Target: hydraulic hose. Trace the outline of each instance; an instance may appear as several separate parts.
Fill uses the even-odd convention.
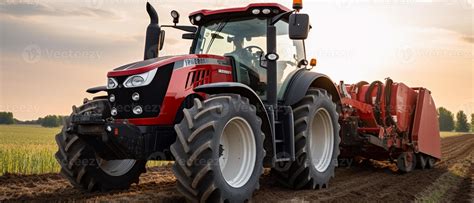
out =
[[[362,91],[360,91],[363,85],[368,85],[369,83],[365,81],[361,81],[355,84],[351,85],[350,91],[351,93],[355,93],[356,97],[357,100],[359,97],[359,93]]]
[[[385,121],[387,125],[391,125],[395,126],[395,128],[398,132],[398,128],[397,123],[396,123],[391,115],[391,96],[392,92],[393,80],[389,78],[386,79],[385,94],[385,104],[386,116]]]
[[[365,101],[366,103],[374,105],[374,114],[378,125],[384,125],[384,123],[382,119],[381,118],[381,109],[380,102],[382,95],[382,93],[383,83],[379,81],[375,81],[371,83],[365,96]],[[373,103],[372,98],[372,93],[375,87],[377,87],[377,93],[376,97],[375,104]]]

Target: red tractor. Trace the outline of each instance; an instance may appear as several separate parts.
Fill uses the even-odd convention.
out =
[[[171,11],[174,25],[159,26],[157,12],[147,3],[147,9],[151,22],[147,29],[144,60],[117,68],[108,73],[108,85],[87,89],[90,94],[107,93],[85,101],[81,107],[75,107],[61,133],[55,137],[59,147],[56,157],[61,166],[61,172],[75,186],[89,191],[127,189],[133,183],[138,183],[140,174],[146,171],[145,165],[148,160],[174,160],[173,172],[176,176],[178,190],[190,201],[242,202],[250,199],[254,191],[259,188],[259,179],[265,167],[270,168],[279,182],[291,188],[325,188],[334,173],[341,149],[347,157],[359,155],[386,160],[396,156],[407,166],[415,163],[414,156],[429,163],[419,165],[431,167],[439,156],[439,136],[433,102],[426,88],[407,89],[401,84],[385,84],[336,85],[328,76],[311,71],[305,53],[305,40],[310,29],[309,16],[298,12],[302,7],[301,1],[295,1],[292,10],[278,4],[270,3],[251,4],[246,7],[217,10],[200,10],[189,15],[192,26],[179,26],[179,12]],[[177,56],[158,56],[165,42],[165,33],[161,27],[168,27],[184,31],[182,38],[192,40],[190,54]],[[414,111],[401,112],[386,101],[393,101],[397,108],[406,104]],[[367,95],[368,100],[359,100]]]

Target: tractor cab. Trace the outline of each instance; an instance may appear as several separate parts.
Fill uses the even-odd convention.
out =
[[[195,12],[190,15],[191,22],[199,27],[196,33],[193,45],[191,49],[191,54],[211,54],[231,58],[234,67],[235,81],[244,84],[256,91],[262,100],[266,100],[267,72],[267,61],[266,57],[267,51],[267,26],[275,16],[290,11],[290,10],[278,4],[269,4],[251,4],[247,7],[212,11],[207,10],[203,10]],[[305,63],[306,59],[303,40],[293,40],[289,38],[288,14],[275,24],[276,30],[277,52],[279,56],[277,63],[277,85],[279,99],[281,99],[291,77]]]

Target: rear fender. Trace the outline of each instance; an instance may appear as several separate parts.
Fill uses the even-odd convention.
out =
[[[323,74],[309,71],[305,69],[302,69],[295,74],[290,83],[285,93],[284,98],[284,104],[290,106],[295,104],[301,100],[306,94],[306,92],[310,87],[316,88],[320,88],[326,90],[332,97],[333,102],[340,106],[340,101],[341,99],[337,88],[331,79],[327,76]]]

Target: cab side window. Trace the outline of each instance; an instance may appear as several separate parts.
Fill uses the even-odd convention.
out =
[[[279,59],[277,63],[277,82],[278,98],[282,99],[287,87],[289,82],[292,77],[298,70],[298,65],[300,61],[305,59],[304,44],[303,40],[293,40],[288,37],[288,23],[284,21],[280,21],[276,23],[277,33],[277,52],[279,55]]]

